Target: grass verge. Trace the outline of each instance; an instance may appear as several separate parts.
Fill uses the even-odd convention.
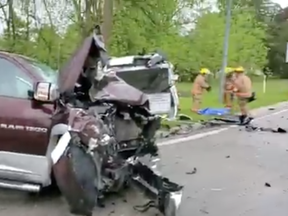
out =
[[[275,104],[279,102],[286,101],[288,100],[288,80],[276,80],[268,80],[266,84],[266,93],[263,92],[263,85],[262,81],[253,81],[253,89],[256,93],[257,100],[248,105],[251,109]],[[177,88],[180,95],[180,106],[181,110],[179,113],[185,114],[191,116],[196,120],[203,120],[207,119],[207,117],[195,114],[190,111],[191,106],[192,102],[190,91],[193,83],[178,83]],[[225,106],[219,102],[219,85],[215,84],[212,84],[212,92],[205,92],[202,103],[201,108],[205,108],[209,107],[218,108]],[[239,110],[236,103],[234,101],[235,112],[238,112]]]

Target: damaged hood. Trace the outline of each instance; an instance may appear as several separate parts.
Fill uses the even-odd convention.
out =
[[[62,93],[68,91],[73,91],[75,85],[80,74],[81,74],[82,68],[87,57],[91,46],[92,46],[93,41],[93,37],[89,37],[84,40],[84,41],[80,47],[75,51],[66,64],[61,68],[59,72],[58,83],[60,93]]]
[[[106,55],[106,49],[103,40],[102,36],[94,33],[94,34],[86,38],[78,48],[72,55],[68,61],[66,63],[59,71],[58,84],[60,93],[68,92],[74,90],[74,87],[81,73],[84,64],[86,59],[90,52],[91,53],[99,53],[100,60],[102,58],[101,54],[105,53]]]

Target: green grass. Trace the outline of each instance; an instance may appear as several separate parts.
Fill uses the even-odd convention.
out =
[[[251,109],[270,105],[275,104],[279,102],[286,101],[288,100],[288,80],[276,80],[272,79],[267,81],[266,92],[267,93],[263,93],[263,88],[262,81],[253,81],[253,89],[256,93],[257,100],[248,105]],[[205,117],[195,114],[193,114],[190,110],[192,104],[192,100],[190,91],[193,83],[178,83],[177,88],[180,95],[180,103],[181,113],[191,116],[196,120],[205,119]],[[218,108],[225,106],[219,102],[219,85],[215,84],[212,84],[212,92],[204,92],[201,108],[212,107]],[[235,110],[237,113],[237,105],[235,102]]]

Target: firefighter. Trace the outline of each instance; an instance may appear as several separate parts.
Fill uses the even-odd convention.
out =
[[[234,95],[233,90],[233,86],[234,72],[234,68],[228,67],[225,70],[226,77],[225,78],[224,91],[223,100],[226,108],[232,108],[233,104]]]
[[[192,106],[191,111],[194,112],[198,113],[198,111],[200,107],[202,99],[202,96],[205,90],[208,91],[212,90],[211,89],[211,86],[208,84],[207,79],[208,81],[208,77],[211,73],[210,70],[206,68],[202,68],[197,76],[194,81],[191,92],[193,101],[193,105]]]
[[[255,100],[255,94],[252,90],[252,82],[250,78],[243,72],[245,72],[243,67],[237,67],[239,68],[235,68],[235,79],[233,83],[234,87],[233,91],[236,96],[238,100],[238,104],[240,109],[241,114],[239,118],[240,122],[240,124],[247,124],[253,119],[250,115],[249,110],[247,104],[252,101]]]

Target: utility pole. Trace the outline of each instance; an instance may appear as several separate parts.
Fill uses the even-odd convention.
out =
[[[288,43],[287,41],[286,48],[286,63],[288,63]]]
[[[103,20],[103,34],[104,40],[107,44],[108,43],[111,36],[112,31],[113,15],[113,0],[104,0]]]
[[[224,41],[223,52],[223,56],[222,67],[220,75],[220,82],[219,95],[219,99],[220,103],[224,103],[223,102],[224,86],[226,77],[225,73],[225,69],[227,66],[228,57],[229,41],[230,30],[231,16],[232,0],[227,0],[226,19],[226,23]]]

